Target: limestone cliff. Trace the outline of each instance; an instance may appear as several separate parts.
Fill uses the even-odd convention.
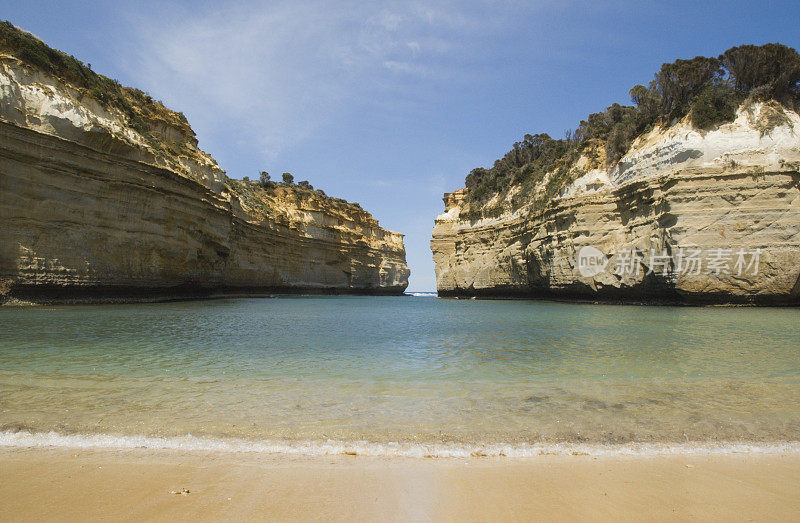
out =
[[[403,293],[408,277],[402,235],[382,228],[361,206],[293,185],[275,184],[265,189],[256,183],[230,179],[211,157],[202,151],[186,119],[142,93],[96,74],[75,59],[47,47],[37,39],[5,23],[0,34],[0,299],[90,300],[192,296],[219,293],[302,291],[372,293]]]
[[[734,121],[706,131],[695,129],[688,118],[657,127],[637,139],[620,161],[609,168],[593,154],[584,154],[570,169],[567,183],[542,206],[540,196],[546,189],[551,172],[528,193],[521,196],[517,187],[483,202],[468,202],[466,188],[444,196],[446,212],[436,218],[431,245],[435,262],[438,290],[441,295],[530,296],[682,302],[800,304],[800,116],[776,103],[747,103],[738,108]]]

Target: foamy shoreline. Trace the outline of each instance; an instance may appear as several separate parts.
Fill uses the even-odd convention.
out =
[[[596,443],[542,443],[520,444],[490,443],[485,444],[380,442],[327,440],[323,441],[261,440],[254,441],[232,438],[212,438],[189,435],[177,437],[127,436],[104,434],[61,434],[56,432],[0,431],[0,447],[21,448],[104,449],[138,449],[224,452],[308,456],[358,455],[375,457],[442,458],[496,457],[521,458],[552,455],[625,456],[710,455],[745,454],[762,455],[795,454],[800,456],[800,442],[733,442],[637,443],[612,444]]]

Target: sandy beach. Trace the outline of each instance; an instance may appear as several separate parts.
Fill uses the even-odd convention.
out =
[[[374,458],[358,456],[292,457],[277,455],[134,450],[36,449],[7,448],[0,450],[0,502],[5,520],[63,520],[108,518],[132,520],[305,519],[392,520],[621,520],[797,520],[800,516],[800,455],[634,456],[543,456],[525,459],[491,458],[445,459]],[[189,494],[171,493],[186,488]]]

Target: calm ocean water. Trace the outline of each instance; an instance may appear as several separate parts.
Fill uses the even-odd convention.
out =
[[[522,301],[447,300],[418,296],[414,297],[290,297],[125,305],[0,308],[0,445],[66,445],[153,446],[316,453],[353,449],[367,454],[458,455],[473,452],[520,454],[565,450],[800,449],[800,309],[643,307]]]

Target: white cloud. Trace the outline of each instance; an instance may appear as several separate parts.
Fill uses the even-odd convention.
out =
[[[423,76],[430,81],[447,76],[447,58],[459,50],[451,42],[481,27],[481,22],[464,14],[455,5],[433,8],[422,3],[405,1],[382,4],[313,2],[283,2],[237,6],[233,9],[199,8],[195,11],[160,12],[156,20],[148,17],[137,22],[136,34],[141,36],[139,62],[134,73],[156,92],[168,98],[170,93],[192,112],[192,119],[198,127],[224,129],[240,133],[270,157],[311,136],[324,123],[337,115],[348,102],[376,94],[376,90],[390,86],[396,94],[405,79],[412,82]],[[213,120],[223,113],[225,122]]]

